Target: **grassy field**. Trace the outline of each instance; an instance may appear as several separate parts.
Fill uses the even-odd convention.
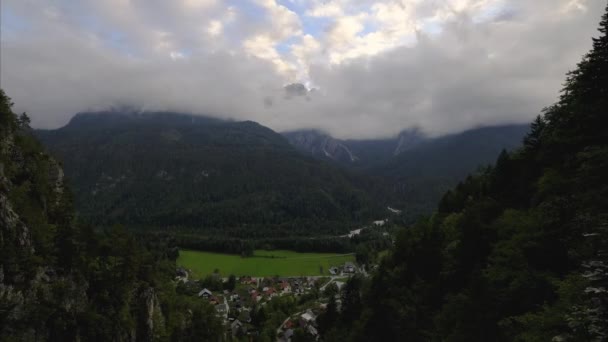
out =
[[[331,266],[343,264],[347,261],[354,261],[354,254],[306,253],[300,253],[291,251],[279,250],[268,251],[264,250],[256,250],[253,257],[246,258],[236,255],[187,250],[180,250],[180,255],[177,261],[179,266],[192,270],[194,276],[199,278],[212,273],[217,268],[224,277],[233,274],[240,277],[246,275],[253,276],[310,276],[329,275],[328,271]]]

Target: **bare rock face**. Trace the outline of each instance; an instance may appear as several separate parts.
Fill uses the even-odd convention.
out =
[[[57,203],[64,191],[64,172],[58,162],[54,159],[50,159],[49,172],[48,176],[50,184],[52,184],[55,192],[57,196]]]
[[[140,291],[139,299],[140,303],[139,308],[140,308],[139,325],[138,323],[139,329],[137,333],[136,341],[151,341],[158,337],[158,330],[164,326],[164,318],[161,311],[160,302],[155,292],[154,288],[148,287]]]
[[[20,220],[18,215],[13,210],[7,197],[4,193],[0,192],[0,246],[4,247],[10,244],[16,247],[27,251],[30,253],[34,252],[30,235],[28,227]],[[5,178],[0,176],[0,184],[8,182]]]
[[[425,140],[424,136],[416,129],[412,129],[410,130],[406,130],[400,133],[398,137],[397,145],[394,151],[394,157],[402,153],[410,150],[416,147]]]
[[[348,163],[353,163],[359,160],[359,159],[343,142],[328,135],[315,131],[299,131],[297,132],[287,133],[286,136],[289,142],[298,149],[315,157],[319,157],[328,158],[337,161]]]

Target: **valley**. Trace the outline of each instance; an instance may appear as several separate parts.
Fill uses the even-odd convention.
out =
[[[0,76],[26,108],[37,108],[34,121],[0,88],[0,341],[231,342],[327,342],[426,341],[471,342],[502,341],[608,342],[608,5],[588,51],[576,65],[572,61],[584,47],[573,32],[589,25],[600,10],[600,2],[563,0],[531,2],[519,1],[404,4],[329,2],[314,8],[302,1],[257,1],[245,6],[238,1],[221,11],[222,2],[196,1],[156,3],[122,1],[104,9],[103,2],[50,6],[10,0],[8,14],[3,13],[2,61],[9,50],[8,65]],[[571,68],[561,86],[556,82],[567,64]],[[125,33],[130,22],[138,23],[131,35]],[[178,17],[179,27],[166,26]],[[68,121],[66,115],[81,110]]]

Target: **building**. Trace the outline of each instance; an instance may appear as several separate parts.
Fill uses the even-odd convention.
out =
[[[226,320],[230,309],[228,304],[229,303],[225,302],[215,305],[216,314],[217,312],[218,316],[220,316],[224,317]]]
[[[231,323],[231,332],[233,337],[239,336],[244,334],[246,331],[244,330],[246,330],[243,324],[237,319]]]
[[[279,287],[280,289],[282,294],[286,294],[291,293],[291,286],[288,281],[282,281],[279,283]]]
[[[356,267],[353,263],[349,262],[346,262],[344,266],[344,273],[356,273]]]
[[[199,292],[198,295],[200,297],[204,297],[202,298],[208,299],[213,295],[211,291],[206,288],[205,288]]]
[[[276,296],[277,296],[276,291],[274,288],[267,288],[264,292],[266,296],[270,297],[268,298],[272,298]]]
[[[316,317],[313,312],[309,309],[304,313],[300,315],[300,326],[303,328],[315,323]]]

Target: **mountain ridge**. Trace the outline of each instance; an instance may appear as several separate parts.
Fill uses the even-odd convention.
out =
[[[429,214],[443,194],[465,177],[478,169],[495,161],[495,157],[502,149],[513,150],[520,146],[529,125],[512,124],[495,126],[480,127],[456,133],[433,138],[424,136],[420,131],[413,129],[404,131],[395,137],[387,139],[365,140],[342,140],[333,138],[329,135],[314,130],[296,131],[283,134],[291,144],[302,153],[322,160],[326,160],[339,165],[344,168],[381,179],[386,185],[394,205],[403,209],[405,218],[409,221],[421,215]],[[355,161],[338,153],[328,156],[321,152],[326,150],[330,141],[332,146],[340,146],[356,157]]]
[[[90,222],[103,225],[118,223],[134,226],[176,227],[180,229],[193,229],[210,234],[230,234],[241,237],[252,237],[263,235],[260,230],[279,236],[321,234],[337,235],[371,218],[380,206],[368,196],[374,186],[365,176],[356,175],[332,165],[300,154],[282,136],[268,128],[252,121],[227,121],[169,112],[140,113],[123,115],[119,113],[97,112],[79,114],[68,125],[56,130],[35,132],[42,142],[63,161],[67,177],[71,181],[79,206],[79,212]]]

